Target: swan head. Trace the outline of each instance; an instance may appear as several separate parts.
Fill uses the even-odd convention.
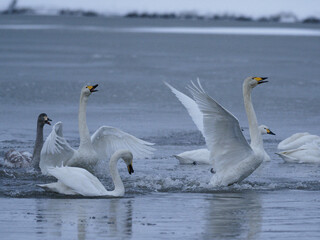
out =
[[[133,157],[132,153],[129,151],[123,151],[121,155],[121,157],[126,164],[127,166],[128,172],[131,176],[131,173],[134,173],[134,170],[132,165]]]
[[[51,125],[50,121],[51,122],[52,120],[48,117],[46,113],[41,113],[38,117],[38,124],[41,124],[39,125],[44,126],[46,124]]]
[[[260,84],[268,82],[266,79],[269,79],[266,77],[249,77],[244,80],[244,84],[245,84],[251,87],[252,88],[253,88]]]
[[[94,85],[87,85],[82,88],[81,94],[86,96],[90,96],[91,94],[92,93],[97,91],[99,91],[95,89],[98,87],[98,84]]]
[[[259,128],[260,133],[263,135],[265,134],[276,135],[276,134],[271,131],[270,128],[265,125],[260,125]]]

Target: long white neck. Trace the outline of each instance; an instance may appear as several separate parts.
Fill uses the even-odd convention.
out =
[[[110,172],[115,188],[113,191],[109,192],[110,195],[117,196],[123,196],[125,192],[125,189],[122,181],[118,171],[117,165],[118,161],[121,157],[123,153],[123,149],[119,151],[115,152],[110,159],[109,164],[109,168]]]
[[[89,130],[87,126],[86,119],[86,109],[88,98],[88,97],[83,94],[81,94],[80,97],[79,111],[78,118],[79,130],[80,140],[80,144],[79,149],[80,149],[85,146],[92,146],[91,140],[90,137]]]
[[[251,141],[251,144],[250,144],[253,149],[263,149],[263,142],[261,134],[258,127],[258,124],[255,112],[252,103],[251,98],[251,94],[252,88],[245,83],[243,85],[243,95],[245,108],[248,120],[249,125],[249,129]]]

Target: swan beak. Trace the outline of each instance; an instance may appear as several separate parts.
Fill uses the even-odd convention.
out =
[[[128,172],[131,176],[131,173],[134,173],[134,168],[133,170],[132,164],[130,164],[126,167],[128,168]]]
[[[271,129],[266,129],[267,133],[268,134],[273,135],[277,135],[270,130]]]
[[[94,92],[99,91],[94,88],[98,87],[98,84],[95,85],[91,86],[87,86],[87,87],[90,91],[91,93]]]
[[[43,118],[45,119],[45,124],[51,125],[50,121],[53,121],[49,118],[47,117]]]
[[[254,77],[254,78],[258,83],[259,84],[260,84],[264,83],[269,82],[265,80],[269,78],[265,77]]]

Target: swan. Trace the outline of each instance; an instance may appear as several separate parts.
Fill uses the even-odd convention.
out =
[[[47,115],[46,113],[40,113],[37,119],[37,127],[36,138],[34,147],[33,154],[30,153],[26,151],[19,151],[12,149],[5,153],[3,165],[7,167],[18,168],[24,167],[28,167],[32,165],[35,169],[39,169],[40,154],[43,144],[43,128],[45,124],[51,125],[50,121],[52,121]]]
[[[276,154],[280,156],[285,162],[294,163],[320,163],[320,142],[318,141],[312,141],[314,142],[309,142],[297,148],[284,151],[277,153]]]
[[[280,142],[278,145],[278,150],[283,151],[287,150],[296,149],[305,144],[310,143],[314,141],[319,141],[320,143],[320,137],[316,135],[311,135],[310,133],[306,132],[302,133],[296,133]]]
[[[69,195],[96,196],[112,196],[117,197],[124,196],[125,192],[125,189],[117,168],[117,163],[120,158],[126,163],[129,174],[134,172],[132,165],[133,156],[131,152],[127,150],[117,150],[111,157],[109,163],[109,171],[111,175],[114,186],[114,191],[108,191],[96,177],[86,170],[82,168],[65,166],[59,167],[48,167],[48,173],[58,179],[58,181],[53,183],[45,184],[38,184],[37,186],[41,187],[48,190],[62,194]]]
[[[164,82],[165,85],[171,90],[186,109],[194,122],[198,129],[204,137],[203,122],[203,115],[199,108],[197,104],[193,99],[181,92],[176,89],[168,83]],[[175,155],[173,156],[179,160],[180,164],[213,164],[210,160],[210,151],[206,148],[202,148],[204,149],[199,149],[188,151]],[[270,129],[270,128],[265,125],[259,125],[259,130],[262,135],[266,134],[275,135]],[[270,161],[270,157],[263,148],[264,154],[264,161]]]
[[[191,164],[195,165],[199,164],[203,164],[207,165],[208,164],[212,164],[212,161],[210,161],[210,151],[206,148],[201,148],[203,149],[199,149],[188,151],[186,151],[176,155],[172,155],[177,159],[178,159],[180,164]],[[276,135],[270,129],[270,128],[265,125],[261,125],[258,127],[261,135],[269,134],[272,135]],[[263,148],[264,154],[263,162],[264,161],[270,161],[271,159],[264,149]]]
[[[212,171],[214,174],[210,181],[214,187],[221,186],[225,186],[240,182],[251,174],[262,163],[264,158],[263,143],[261,133],[259,132],[257,120],[251,100],[251,93],[253,88],[260,84],[265,83],[267,78],[257,77],[247,77],[243,83],[243,93],[244,103],[249,125],[251,144],[249,145],[242,133],[239,122],[235,116],[210,97],[204,90],[199,80],[197,85],[192,82],[192,85],[188,87],[194,99],[203,115],[203,124],[204,134],[208,148],[210,152],[210,159],[214,159]]]
[[[91,172],[99,160],[109,159],[112,154],[117,150],[122,149],[129,149],[134,154],[136,158],[149,157],[153,155],[154,148],[150,147],[153,143],[146,142],[120,130],[109,126],[101,126],[91,137],[86,122],[86,107],[89,96],[96,91],[98,84],[91,86],[84,86],[81,91],[78,117],[80,141],[80,145],[78,149],[73,149],[68,143],[63,136],[63,127],[62,122],[57,122],[53,127],[51,132],[47,138],[44,144],[41,152],[40,167],[42,174],[47,175],[49,167],[62,166],[60,165],[84,168]]]

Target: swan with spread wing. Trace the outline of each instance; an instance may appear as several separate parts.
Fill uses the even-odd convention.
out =
[[[202,87],[198,79],[198,85],[192,83],[189,89],[194,99],[203,115],[203,131],[213,164],[212,171],[214,174],[210,182],[214,186],[225,186],[240,182],[251,174],[254,170],[258,168],[263,161],[264,157],[263,140],[258,128],[257,119],[252,105],[251,96],[252,89],[259,84],[265,83],[267,78],[255,77],[249,77],[244,80],[243,87],[243,95],[245,108],[248,119],[251,142],[250,146],[242,133],[238,120],[234,115],[224,108],[207,94]]]
[[[200,110],[197,104],[193,99],[181,92],[176,89],[168,83],[164,82],[166,86],[170,88],[170,89],[175,95],[182,104],[187,110],[193,121],[204,137],[205,135],[203,125],[203,114]],[[212,164],[212,161],[210,159],[210,151],[206,148],[192,150],[184,152],[173,156],[179,160],[180,164]],[[259,130],[262,135],[266,134],[275,135],[270,129],[270,128],[265,125],[260,125]],[[264,149],[264,161],[270,161],[271,159]]]
[[[81,89],[78,119],[79,125],[80,145],[78,149],[73,149],[68,143],[63,136],[62,127],[62,122],[59,122],[54,125],[52,131],[46,140],[41,151],[40,164],[40,168],[43,174],[48,174],[48,168],[59,166],[68,166],[84,168],[92,172],[94,167],[98,162],[100,160],[107,160],[116,151],[122,149],[127,149],[133,153],[136,158],[143,158],[152,156],[153,152],[155,149],[151,147],[153,144],[135,137],[116,128],[105,126],[100,127],[91,137],[86,122],[86,108],[88,99],[91,94],[96,91],[98,84],[91,86],[85,86]]]

